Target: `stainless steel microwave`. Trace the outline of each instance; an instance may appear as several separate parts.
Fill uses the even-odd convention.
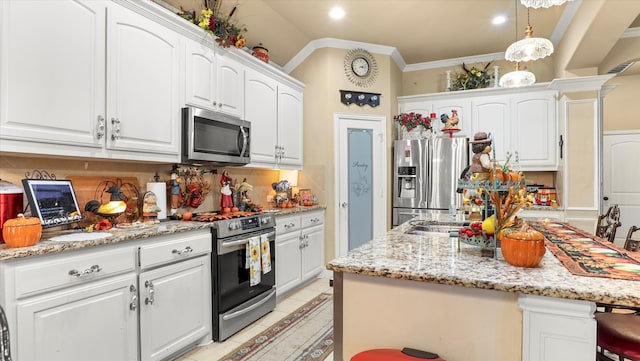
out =
[[[218,164],[245,165],[250,162],[250,150],[251,128],[250,122],[221,113],[194,107],[184,107],[182,111],[182,162],[194,164]]]

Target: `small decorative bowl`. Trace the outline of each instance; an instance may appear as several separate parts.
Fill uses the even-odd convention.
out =
[[[2,230],[3,238],[7,246],[14,248],[21,247],[33,246],[40,240],[42,233],[42,229],[41,220],[36,217],[26,217],[22,214],[18,214],[17,218],[9,219],[4,223]]]
[[[502,254],[506,262],[514,266],[521,267],[536,267],[542,259],[546,251],[544,243],[544,236],[541,234],[530,239],[520,239],[517,233],[506,234],[502,233],[499,237],[500,238]]]

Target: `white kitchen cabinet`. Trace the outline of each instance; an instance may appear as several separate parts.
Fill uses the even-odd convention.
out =
[[[134,303],[137,296],[136,285],[136,275],[132,272],[123,275],[69,289],[65,289],[20,301],[16,305],[18,327],[11,329],[11,336],[16,338],[18,347],[13,357],[17,360],[52,361],[91,360],[136,360],[138,356],[137,342],[138,316]]]
[[[454,109],[457,112],[459,120],[458,127],[462,130],[456,135],[465,134],[471,138],[473,138],[473,134],[470,134],[472,114],[471,113],[471,102],[467,99],[443,99],[439,100],[433,101],[432,106],[432,112],[436,114],[436,119],[432,121],[432,127],[439,134],[444,125],[440,119],[441,115],[445,114],[451,117]]]
[[[252,124],[251,162],[251,166],[256,166],[274,168],[287,168],[300,169],[302,165],[302,92],[256,70],[248,68],[245,74],[245,118]]]
[[[241,64],[220,51],[216,57],[217,68],[216,75],[216,95],[217,103],[215,103],[217,110],[239,118],[245,118],[244,96],[244,68]]]
[[[84,2],[65,0],[55,1],[0,2],[2,21],[0,38],[1,42],[0,106],[3,110],[0,116],[0,150],[27,153],[136,160],[179,161],[180,130],[179,93],[180,45],[177,33],[133,11],[111,2],[99,1]],[[43,24],[52,18],[64,25],[44,32],[36,31],[22,20],[26,17]]]
[[[197,42],[185,37],[185,96],[187,104],[214,111],[217,111],[216,102],[216,61],[213,49],[206,42]]]
[[[211,274],[210,270],[211,234],[208,228],[101,246],[89,247],[76,250],[10,260],[0,261],[0,282],[5,292],[0,294],[0,302],[5,310],[11,331],[11,347],[15,360],[154,360],[167,359],[198,343],[211,341]]]
[[[324,210],[317,210],[291,215],[276,217],[276,291],[278,295],[284,294],[321,273],[324,268]]]
[[[42,143],[56,144],[62,147],[68,144],[99,151],[104,145],[104,140],[97,137],[98,117],[105,117],[105,9],[106,3],[102,1],[81,2],[70,0],[58,1],[0,1],[0,101],[0,146],[2,151],[11,142],[15,147],[7,150],[25,150],[43,148]],[[44,31],[33,24],[49,24],[52,19],[65,26],[51,26]]]
[[[210,254],[148,271],[140,274],[139,282],[140,292],[140,347],[142,360],[162,360],[191,344],[193,344],[210,332],[211,312],[211,304],[207,301],[210,297],[211,291]],[[209,235],[209,243],[212,241]]]
[[[507,153],[512,150],[511,140],[512,141],[510,110],[510,98],[502,95],[488,96],[476,97],[471,100],[472,110],[472,134],[479,132],[485,132],[490,133],[493,137],[493,142],[492,147],[495,151],[495,160],[501,163],[505,161]],[[491,156],[493,160],[493,154]]]
[[[558,132],[556,118],[556,91],[545,91],[532,94],[515,95],[511,100],[511,116],[513,120],[513,140],[512,149],[518,152],[520,167],[530,170],[556,170],[558,165],[557,155],[558,147]]]
[[[107,148],[116,150],[149,152],[179,156],[180,146],[180,113],[179,104],[180,38],[177,33],[131,10],[111,4],[107,10],[107,137]]]
[[[283,84],[278,84],[278,141],[280,153],[279,165],[285,167],[301,168],[303,160],[302,155],[302,144],[303,134],[302,130],[303,108],[303,93]]]

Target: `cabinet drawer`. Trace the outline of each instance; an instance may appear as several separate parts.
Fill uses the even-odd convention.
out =
[[[322,224],[324,223],[324,211],[320,211],[316,212],[311,212],[302,214],[301,219],[302,217],[302,227],[305,228]]]
[[[301,230],[301,219],[300,215],[292,215],[290,216],[282,216],[276,217],[276,233],[277,235],[291,232]]]
[[[41,258],[28,261],[29,264],[20,265],[15,268],[15,284],[16,298],[52,290],[63,287],[67,287],[129,271],[133,271],[135,267],[135,258],[134,247],[121,247],[116,249],[104,250],[81,251],[73,252],[73,255],[63,254],[48,256],[47,259]]]
[[[163,240],[139,247],[139,260],[141,269],[148,268],[167,263],[183,260],[199,255],[212,252],[212,235],[208,232],[188,235],[177,234],[163,241]]]

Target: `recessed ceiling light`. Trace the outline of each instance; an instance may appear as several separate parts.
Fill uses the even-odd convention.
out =
[[[332,19],[336,19],[337,20],[342,18],[345,16],[345,12],[342,8],[338,7],[333,7],[329,13],[329,15]]]
[[[492,24],[494,25],[498,25],[502,24],[506,22],[506,17],[502,15],[498,15],[492,19]]]

